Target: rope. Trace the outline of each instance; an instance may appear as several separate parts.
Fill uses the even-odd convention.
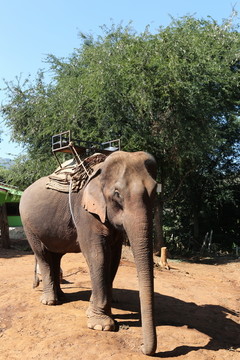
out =
[[[90,175],[87,170],[84,164],[76,150],[73,143],[71,142],[70,141],[69,146],[75,156],[76,159],[80,164],[86,173],[89,179]],[[72,209],[71,199],[72,187],[72,177],[69,184],[69,206],[71,215],[75,228],[77,228],[74,216]]]
[[[69,207],[70,211],[74,226],[76,227],[74,228],[77,228],[73,212],[72,207],[71,199],[72,189],[72,180],[71,178],[69,185],[69,193],[68,191],[69,197],[68,195],[69,203]]]
[[[71,142],[70,141],[69,147],[70,147],[72,151],[75,156],[75,157],[79,163],[83,168],[89,178],[90,175],[87,170],[84,164],[76,150],[73,143]]]

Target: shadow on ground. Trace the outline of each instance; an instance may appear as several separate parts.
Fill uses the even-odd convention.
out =
[[[198,305],[194,303],[190,303],[168,296],[155,293],[155,304],[156,326],[161,326],[165,325],[177,327],[187,326],[189,328],[194,329],[210,337],[209,343],[204,346],[180,346],[170,351],[155,354],[156,357],[164,358],[175,357],[187,354],[192,351],[196,351],[200,349],[206,349],[216,351],[222,349],[236,348],[240,346],[240,325],[227,316],[231,315],[239,317],[239,313],[217,305]],[[119,326],[137,327],[141,326],[139,318],[139,299],[137,291],[130,290],[114,289],[113,294],[114,299],[113,303],[114,313],[114,317],[118,322]],[[79,300],[88,301],[91,294],[90,290],[70,293],[65,301],[70,302]],[[116,314],[116,309],[129,311],[127,314]]]
[[[33,253],[27,240],[21,240],[11,239],[10,242],[10,249],[5,249],[1,247],[1,237],[0,239],[0,258],[14,258],[28,255],[32,255]]]

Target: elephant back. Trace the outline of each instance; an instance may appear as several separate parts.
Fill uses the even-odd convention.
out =
[[[68,193],[71,184],[71,192],[77,192],[82,189],[85,184],[88,180],[90,176],[94,171],[96,166],[106,160],[106,155],[100,153],[96,153],[84,159],[81,164],[77,163],[74,158],[65,162],[52,173],[48,176],[46,184],[46,188],[62,192]]]

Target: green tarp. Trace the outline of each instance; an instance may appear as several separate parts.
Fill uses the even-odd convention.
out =
[[[7,209],[8,221],[8,225],[12,227],[21,226],[22,226],[21,220],[18,211],[18,205],[22,194],[23,193],[16,188],[15,188],[6,184],[0,183],[0,205],[4,204],[5,202]]]

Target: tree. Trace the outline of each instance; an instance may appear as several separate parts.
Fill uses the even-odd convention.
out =
[[[173,199],[183,185],[191,192],[198,184],[201,189],[203,179],[201,172],[206,173],[213,162],[215,167],[220,166],[223,158],[239,156],[239,152],[233,153],[239,138],[239,101],[240,97],[239,78],[240,59],[239,54],[240,37],[233,18],[227,19],[220,25],[212,19],[197,19],[187,16],[171,22],[166,28],[160,28],[156,34],[151,34],[147,27],[143,34],[137,34],[129,25],[125,27],[113,25],[110,29],[102,27],[103,35],[96,38],[81,35],[82,45],[66,60],[50,55],[47,60],[53,73],[53,80],[51,84],[45,84],[42,72],[39,73],[34,83],[27,82],[8,83],[9,103],[3,106],[2,110],[8,124],[11,128],[15,139],[25,144],[28,149],[29,164],[41,159],[37,176],[47,171],[49,165],[42,168],[42,164],[46,164],[50,152],[49,139],[52,134],[68,129],[72,130],[74,136],[90,140],[102,141],[121,136],[123,148],[130,151],[145,150],[154,154],[157,160],[159,169],[158,179],[162,183],[164,196],[160,200],[160,214],[164,213],[162,208]],[[193,196],[191,202],[191,212],[197,203]]]

